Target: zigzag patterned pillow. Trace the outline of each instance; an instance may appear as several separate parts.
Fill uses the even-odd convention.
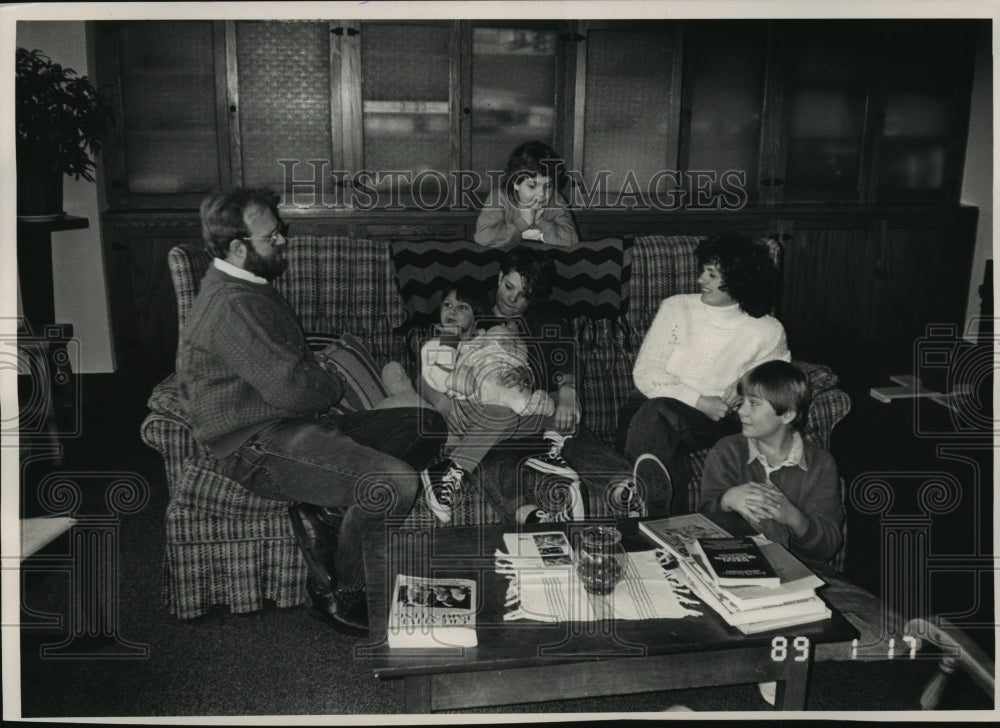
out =
[[[493,291],[502,259],[508,249],[485,248],[466,240],[442,241],[429,240],[425,241],[392,241],[391,254],[398,288],[408,312],[407,329],[436,322],[442,291],[448,284],[467,277],[482,283],[484,291]],[[570,248],[544,248],[552,257],[556,266],[557,276],[551,300],[567,318],[618,318],[626,308],[629,295],[632,239],[605,238],[600,240],[582,242]]]

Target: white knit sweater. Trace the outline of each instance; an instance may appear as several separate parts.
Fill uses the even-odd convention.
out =
[[[742,311],[736,304],[724,307],[710,306],[702,302],[700,294],[673,295],[663,301],[643,341],[633,372],[636,388],[649,398],[670,397],[694,407],[700,396],[721,396],[728,387],[735,385],[744,373],[761,363],[776,359],[790,361],[784,329],[780,322],[769,314],[757,319]]]

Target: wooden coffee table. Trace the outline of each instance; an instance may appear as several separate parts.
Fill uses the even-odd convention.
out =
[[[776,709],[805,710],[814,643],[851,641],[859,634],[835,609],[832,619],[757,635],[743,635],[705,606],[703,616],[669,620],[548,623],[502,620],[508,580],[494,572],[494,552],[502,543],[502,534],[518,527],[508,525],[369,533],[365,542],[365,562],[372,638],[354,650],[358,659],[370,659],[376,678],[403,681],[407,711],[417,713],[451,709],[769,681],[777,681]],[[476,579],[480,590],[477,623],[478,647],[391,651],[385,641],[387,607],[395,573]],[[618,522],[627,550],[653,548],[637,530],[636,520]],[[534,527],[519,527],[525,531],[578,529],[579,524],[546,524]]]

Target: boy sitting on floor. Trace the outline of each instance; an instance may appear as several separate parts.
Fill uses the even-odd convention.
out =
[[[789,362],[774,360],[757,366],[742,377],[737,391],[743,400],[738,409],[742,432],[722,439],[710,451],[703,474],[700,510],[707,514],[733,511],[739,513],[750,525],[771,540],[782,544],[828,583],[819,593],[861,632],[856,644],[818,644],[815,655],[817,660],[844,659],[867,656],[884,659],[892,657],[893,646],[900,656],[909,648],[895,628],[902,623],[898,615],[890,614],[879,599],[835,574],[828,562],[843,545],[842,526],[844,519],[838,472],[833,457],[818,445],[802,438],[812,394],[805,374]],[[774,684],[762,684],[761,693],[773,704]]]

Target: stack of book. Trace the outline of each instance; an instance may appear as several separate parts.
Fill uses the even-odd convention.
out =
[[[828,619],[832,613],[815,592],[824,582],[783,547],[762,537],[734,537],[700,513],[642,522],[639,529],[672,554],[693,593],[731,625],[747,634],[762,632]]]

